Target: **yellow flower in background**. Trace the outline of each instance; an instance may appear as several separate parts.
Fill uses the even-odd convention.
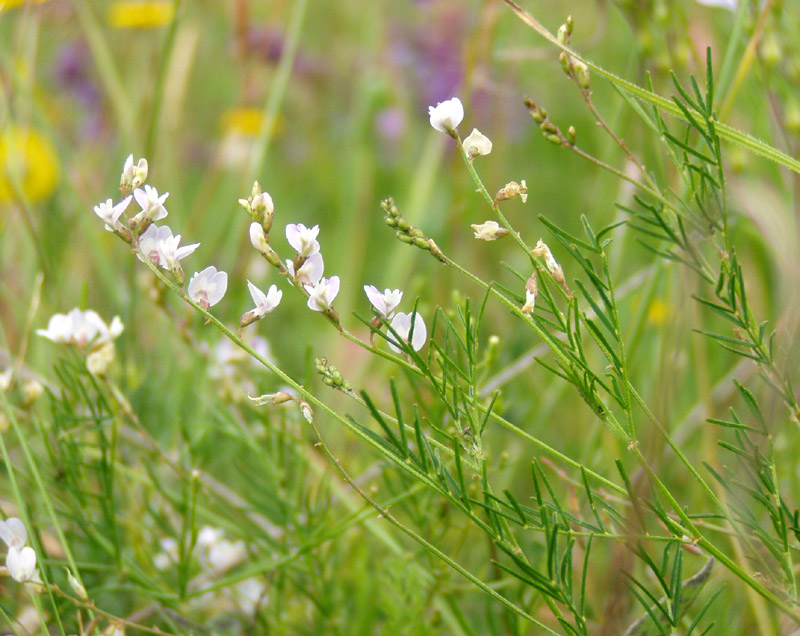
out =
[[[144,29],[160,27],[169,23],[174,18],[174,3],[169,0],[134,0],[124,1],[120,0],[112,3],[108,12],[108,21],[111,27],[116,28]]]
[[[3,0],[0,4],[0,13],[5,10],[11,9],[25,5],[36,5],[43,4],[50,1],[48,0]]]
[[[57,184],[60,170],[56,151],[50,140],[35,130],[23,127],[10,126],[0,134],[0,203],[10,202],[16,199],[14,184],[18,187],[23,195],[31,202],[43,200],[53,193]]]
[[[665,301],[658,299],[654,299],[650,304],[647,311],[647,321],[651,324],[657,326],[663,325],[670,317],[671,312],[670,307]]]
[[[252,152],[254,143],[261,131],[264,115],[262,109],[245,107],[231,109],[223,113],[220,120],[223,135],[220,148],[220,159],[223,164],[229,167],[239,167],[246,164]],[[278,117],[272,122],[272,133],[276,136],[280,135],[284,127],[282,118]]]

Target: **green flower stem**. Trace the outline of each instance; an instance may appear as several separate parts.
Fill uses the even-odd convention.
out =
[[[381,506],[375,501],[355,483],[336,457],[332,453],[325,444],[315,424],[311,422],[312,427],[319,441],[319,446],[342,477],[367,503],[380,513],[380,515],[423,547],[430,553],[437,557],[486,593],[519,616],[529,621],[547,633],[558,636],[558,632],[555,632],[500,594],[438,549],[424,538],[402,523],[389,512],[388,508]]]

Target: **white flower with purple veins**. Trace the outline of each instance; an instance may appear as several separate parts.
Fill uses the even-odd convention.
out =
[[[290,224],[286,226],[286,237],[288,242],[297,252],[299,256],[306,258],[311,256],[319,252],[320,248],[319,244],[316,239],[319,233],[319,225],[308,228],[302,224]]]
[[[6,559],[6,566],[13,579],[22,583],[28,582],[41,583],[40,575],[36,566],[37,557],[35,551],[30,547],[24,547],[18,550],[16,547],[10,547]]]
[[[133,195],[136,201],[140,206],[145,217],[153,221],[157,221],[166,217],[168,213],[163,204],[170,194],[168,192],[160,196],[156,189],[149,185],[145,185],[144,189],[138,188],[134,191]]]
[[[402,300],[403,293],[400,289],[391,290],[387,288],[382,294],[375,286],[365,284],[364,289],[365,293],[375,310],[385,319],[390,320],[394,315],[395,310]]]
[[[107,199],[106,201],[94,206],[94,211],[105,223],[105,229],[112,232],[123,229],[123,225],[118,220],[127,208],[133,196],[129,195],[117,204],[115,206],[112,199]]]
[[[0,521],[0,537],[6,544],[10,548],[21,549],[25,544],[27,540],[27,531],[24,524],[19,518],[12,517],[4,521]]]
[[[50,318],[47,329],[38,329],[36,333],[54,342],[74,345],[81,348],[91,343],[93,347],[110,342],[118,337],[122,332],[124,327],[119,317],[115,316],[112,320],[111,325],[107,326],[97,313],[91,310],[81,311],[76,308],[68,314],[56,314]]]
[[[223,271],[219,271],[213,266],[209,266],[200,272],[193,275],[189,282],[188,289],[188,296],[206,310],[220,301],[226,292],[227,286],[227,274]]]
[[[409,333],[411,337],[410,345],[415,351],[419,351],[424,345],[427,339],[427,330],[423,319],[417,312],[409,313],[401,313],[397,314],[391,322],[390,326],[405,343],[409,345]],[[392,334],[390,334],[389,347],[398,354],[402,351],[396,344],[392,342]],[[413,328],[412,334],[412,316],[414,317]]]
[[[438,103],[435,107],[430,105],[428,110],[430,119],[430,123],[432,127],[441,132],[450,133],[460,124],[464,116],[464,110],[463,105],[459,98],[454,97],[449,100]]]
[[[305,285],[305,289],[310,294],[307,303],[308,307],[314,311],[325,312],[331,308],[332,303],[339,291],[340,285],[340,281],[338,276],[333,276],[329,278],[323,278],[315,285]]]
[[[252,298],[256,306],[252,313],[255,319],[262,317],[276,308],[282,299],[282,293],[273,283],[266,294],[264,292],[249,281],[247,281],[249,290]]]
[[[317,252],[305,260],[295,273],[294,265],[292,260],[287,259],[286,263],[286,267],[290,275],[298,284],[305,285],[317,285],[321,279],[324,271],[324,262],[321,253]]]

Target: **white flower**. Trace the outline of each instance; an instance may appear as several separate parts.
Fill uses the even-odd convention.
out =
[[[118,220],[127,208],[133,196],[129,195],[117,204],[115,206],[112,199],[107,199],[106,201],[94,206],[94,211],[105,223],[105,230],[112,231],[123,229],[123,225]]]
[[[412,339],[410,344],[415,351],[419,351],[424,345],[427,339],[427,330],[423,318],[417,313],[401,313],[396,315],[390,324],[391,327],[405,343],[409,343],[409,333],[411,332],[412,318],[412,314],[414,317],[414,322]],[[390,335],[389,347],[399,354],[402,350],[391,341],[392,336]]]
[[[508,229],[500,227],[497,222],[490,220],[479,225],[477,224],[472,224],[471,227],[474,232],[474,238],[487,241],[492,241],[502,237],[509,233]]]
[[[12,517],[4,521],[0,521],[0,537],[6,544],[9,548],[20,549],[26,544],[27,538],[27,531],[24,524],[19,518]]]
[[[732,11],[736,11],[738,4],[737,0],[697,0],[698,3],[703,5],[715,7],[720,7],[728,9]]]
[[[112,320],[111,325],[107,326],[97,313],[91,310],[83,312],[76,308],[68,314],[56,314],[51,317],[46,330],[40,329],[35,332],[52,341],[76,346],[81,348],[91,343],[94,348],[106,343],[110,342],[121,334],[124,327],[119,317],[115,316]]]
[[[223,271],[219,271],[213,266],[209,266],[200,272],[193,275],[189,282],[188,289],[188,296],[206,310],[220,301],[226,292],[227,286],[227,274]]]
[[[255,318],[259,318],[274,310],[278,305],[282,298],[282,293],[273,283],[266,294],[248,280],[248,286],[252,299],[256,306],[252,312]]]
[[[256,222],[252,222],[249,229],[251,243],[256,250],[263,254],[267,252],[268,246],[265,233],[261,223]]]
[[[178,247],[182,235],[173,235],[171,229],[167,226],[158,226],[154,224],[149,226],[139,239],[139,259],[143,261],[142,254],[152,262],[168,270],[176,268],[178,261],[195,251],[200,244],[199,243]]]
[[[364,290],[371,304],[379,314],[388,320],[392,318],[395,310],[402,300],[403,293],[400,289],[391,290],[387,288],[383,294],[374,286],[370,285],[365,285]]]
[[[20,550],[14,547],[10,547],[6,559],[6,566],[13,579],[19,582],[27,582],[42,583],[36,566],[37,559],[35,551],[30,547],[24,547]]]
[[[338,276],[333,276],[329,278],[323,278],[315,285],[306,285],[304,286],[309,295],[307,303],[308,307],[313,310],[323,312],[328,310],[339,291],[340,285],[340,281]]]
[[[181,236],[180,234],[172,236],[169,228],[165,226],[165,229],[169,231],[170,236],[161,238],[158,245],[161,266],[165,269],[172,270],[178,268],[178,262],[195,251],[200,244],[198,243],[187,245],[182,247],[178,247],[180,242]]]
[[[319,225],[308,228],[302,224],[288,224],[285,231],[287,240],[300,256],[306,258],[320,251],[320,247],[316,239],[319,232]]]
[[[159,196],[158,190],[148,185],[144,185],[144,189],[138,188],[133,192],[133,196],[142,209],[143,216],[153,221],[157,221],[167,216],[167,212],[163,204],[169,195],[169,192]]]
[[[287,259],[286,263],[286,267],[289,273],[298,284],[305,285],[317,285],[321,279],[324,271],[324,263],[321,253],[318,252],[310,256],[298,269],[295,273],[293,261]]]
[[[492,143],[490,139],[484,135],[478,130],[474,128],[468,137],[464,139],[463,146],[467,154],[471,158],[480,155],[487,155],[491,153],[492,147]]]
[[[536,298],[536,293],[527,289],[526,290],[526,299],[524,304],[521,309],[522,312],[529,315],[534,311]]]
[[[430,105],[428,110],[430,119],[430,123],[432,127],[441,132],[450,133],[460,124],[464,116],[464,110],[463,105],[459,98],[454,97],[449,100],[438,103],[435,107]]]

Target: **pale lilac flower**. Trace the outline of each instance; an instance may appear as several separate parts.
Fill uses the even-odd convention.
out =
[[[464,110],[463,105],[459,98],[454,97],[449,100],[438,103],[435,107],[430,105],[428,110],[430,119],[430,123],[432,127],[441,132],[450,133],[460,124],[464,116]]]
[[[396,315],[390,324],[391,327],[404,342],[408,344],[412,323],[412,314],[414,317],[414,322],[412,338],[410,344],[415,351],[419,351],[424,345],[427,339],[427,330],[423,318],[417,313],[401,313]],[[390,335],[389,347],[398,354],[402,351],[396,344],[391,341],[392,335]]]
[[[152,262],[167,270],[174,269],[180,260],[195,251],[200,244],[199,243],[178,247],[182,235],[173,235],[171,229],[167,226],[158,226],[154,224],[149,226],[139,239],[139,246],[140,254],[136,255],[143,261],[142,254]]]
[[[308,307],[314,311],[325,312],[331,308],[332,303],[339,291],[340,285],[340,281],[338,276],[333,276],[329,278],[323,278],[315,285],[305,285],[305,289],[310,294],[307,303]]]
[[[391,290],[387,288],[382,294],[375,286],[369,285],[365,285],[364,290],[371,304],[383,318],[390,320],[394,315],[395,310],[402,300],[403,293],[400,289]]]
[[[490,139],[484,135],[477,129],[473,129],[470,135],[464,139],[463,146],[470,159],[479,155],[487,155],[491,153],[492,147],[492,143]]]
[[[36,563],[37,559],[35,551],[30,547],[24,547],[20,550],[10,546],[6,560],[6,566],[13,579],[22,583],[28,582],[41,583],[40,575],[36,567]]]
[[[157,221],[167,216],[167,211],[163,205],[170,193],[166,193],[160,196],[156,189],[149,185],[145,185],[144,189],[138,188],[133,192],[133,196],[142,209],[143,216],[153,221]]]
[[[76,308],[68,314],[56,314],[51,317],[46,330],[40,329],[35,332],[52,341],[76,346],[82,348],[91,343],[95,347],[110,342],[119,336],[123,330],[123,325],[118,315],[113,318],[110,326],[107,326],[97,313],[91,310],[83,312]]]
[[[262,317],[276,308],[282,299],[282,293],[273,283],[266,294],[249,281],[247,281],[249,290],[256,308],[251,312],[256,319]]]
[[[480,224],[472,224],[471,227],[474,232],[474,238],[487,241],[492,241],[509,234],[509,230],[500,226],[497,222],[490,220]]]
[[[189,282],[188,289],[188,296],[206,310],[220,301],[226,292],[227,286],[227,274],[223,271],[219,271],[213,266],[209,266],[200,272],[193,275]]]
[[[112,232],[123,229],[123,225],[118,220],[127,208],[133,196],[129,195],[117,204],[115,206],[112,199],[107,199],[106,201],[94,206],[94,211],[105,223],[105,229]]]
[[[178,267],[178,262],[195,251],[200,244],[198,243],[187,245],[182,247],[178,247],[180,242],[181,236],[180,234],[172,236],[170,230],[170,236],[161,238],[159,244],[160,264],[165,269],[172,270]],[[167,231],[170,228],[166,227]]]
[[[288,224],[285,231],[287,240],[300,256],[306,258],[311,256],[319,252],[320,248],[319,244],[316,239],[319,232],[319,225],[308,228],[302,224]]]
[[[6,544],[10,548],[20,549],[26,544],[27,538],[27,531],[24,524],[19,518],[12,517],[4,521],[0,521],[0,537]]]
[[[321,280],[324,270],[324,262],[321,253],[318,252],[310,256],[298,269],[295,273],[293,261],[287,259],[286,263],[286,267],[290,275],[298,284],[305,285],[317,285]]]

